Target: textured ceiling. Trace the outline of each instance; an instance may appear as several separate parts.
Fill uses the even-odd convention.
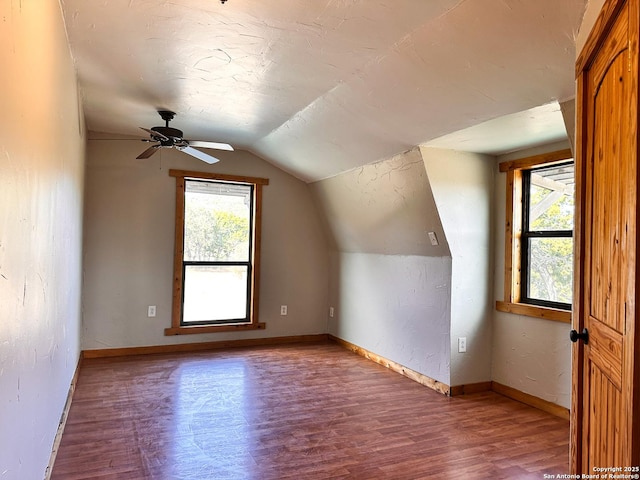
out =
[[[531,110],[538,113],[513,117],[536,125],[531,130],[558,128],[557,103],[574,97],[575,40],[587,0],[276,0],[228,0],[225,5],[216,0],[60,0],[82,90],[86,118],[89,130],[121,135],[140,135],[139,126],[162,125],[156,109],[169,109],[178,113],[171,126],[182,129],[189,139],[227,142],[255,153],[307,182],[317,180],[393,155],[442,136],[494,119],[551,103],[553,107]],[[514,148],[499,141],[508,126],[504,124],[488,150],[498,152]]]

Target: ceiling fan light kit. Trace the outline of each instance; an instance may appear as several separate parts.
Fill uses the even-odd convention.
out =
[[[150,139],[142,139],[146,142],[158,142],[157,144],[150,147],[140,154],[136,159],[145,159],[150,157],[160,148],[175,148],[196,158],[210,164],[216,163],[220,160],[193,147],[207,148],[230,151],[234,150],[231,145],[224,143],[186,140],[182,131],[178,129],[170,127],[169,123],[175,116],[175,112],[165,110],[161,110],[157,112],[165,122],[165,126],[155,126],[150,129],[139,127],[150,135]]]

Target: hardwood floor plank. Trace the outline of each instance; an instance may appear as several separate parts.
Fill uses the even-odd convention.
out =
[[[327,343],[258,347],[200,352],[84,360],[52,475],[52,480],[115,479],[246,479],[250,480],[319,479],[518,478],[542,478],[545,473],[567,473],[569,422],[492,392],[446,397],[331,343]]]

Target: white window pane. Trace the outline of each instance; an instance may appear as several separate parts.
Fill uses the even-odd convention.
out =
[[[247,303],[248,287],[247,279],[248,267],[244,266],[196,266],[188,265],[185,267],[184,284],[183,323],[187,324],[194,322],[230,320],[248,321]]]

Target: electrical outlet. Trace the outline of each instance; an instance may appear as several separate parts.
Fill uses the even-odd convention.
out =
[[[156,306],[154,305],[150,305],[152,306],[148,306],[148,317],[156,317]]]
[[[287,305],[281,305],[280,315],[285,316],[288,314],[288,309]]]
[[[458,340],[458,352],[461,353],[465,353],[467,350],[467,341],[466,337],[459,337]]]
[[[329,315],[332,319],[334,316],[334,307],[330,307],[329,310]]]

